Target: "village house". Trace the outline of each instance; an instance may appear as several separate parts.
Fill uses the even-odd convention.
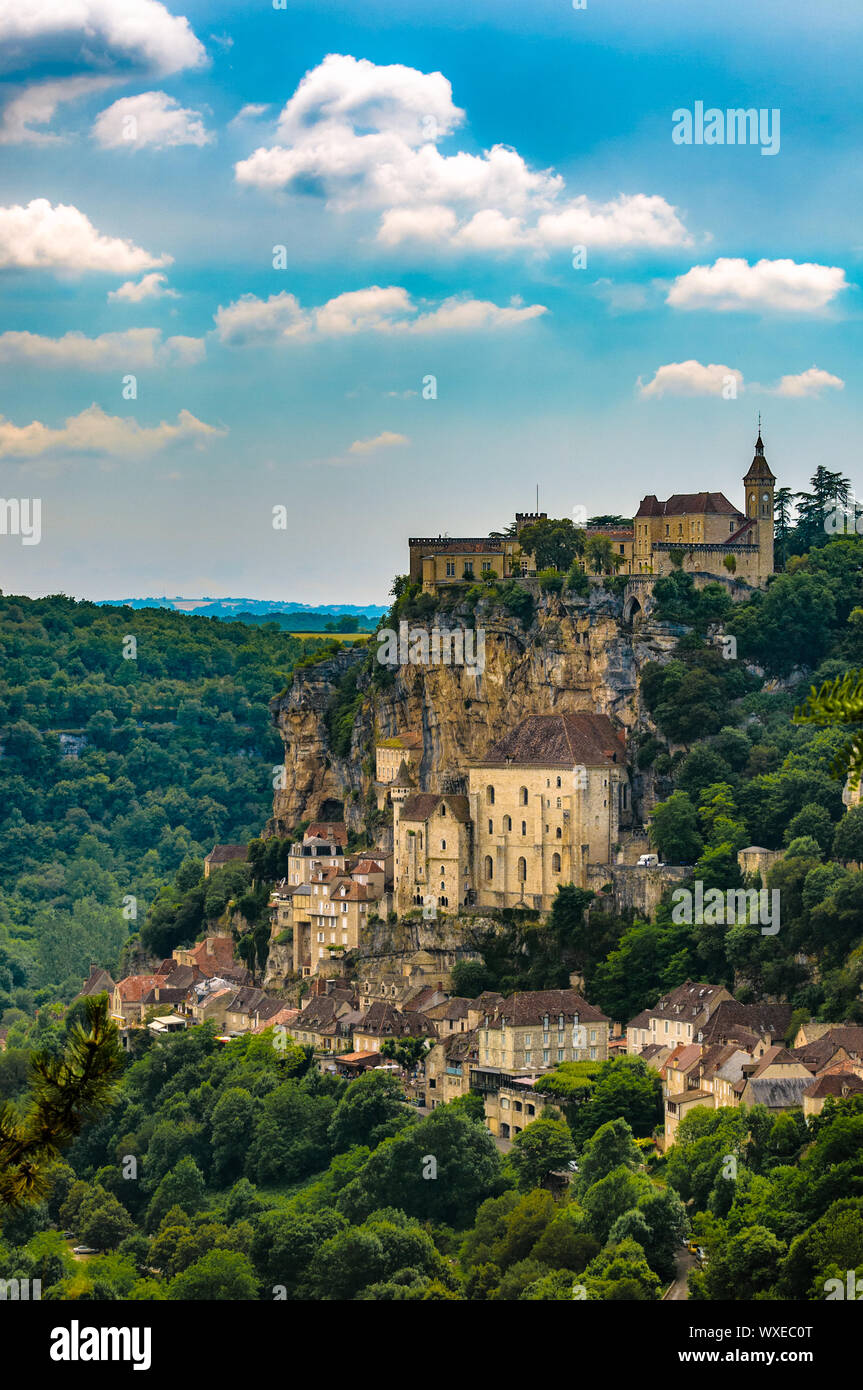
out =
[[[417,1011],[403,1012],[384,1000],[377,1000],[362,1014],[353,1031],[353,1050],[357,1052],[379,1052],[384,1041],[388,1039],[396,1040],[411,1037],[436,1039],[437,1033],[434,1023],[423,1014]]]
[[[447,1033],[437,1040],[426,1054],[424,1071],[425,1077],[424,1104],[430,1111],[470,1091],[470,1069],[478,1064],[478,1041],[476,1029],[471,1031]]]
[[[213,849],[204,859],[204,877],[208,879],[213,870],[225,867],[229,863],[247,863],[247,845],[226,844],[228,845],[215,845]]]
[[[863,1078],[855,1072],[843,1070],[824,1072],[803,1091],[802,1102],[804,1116],[808,1119],[812,1116],[820,1114],[827,1100],[832,1098],[837,1101],[857,1095],[863,1094]]]
[[[541,1071],[564,1062],[590,1060],[607,1061],[611,1019],[572,990],[548,990],[517,993],[506,998],[493,1013],[487,1014],[478,1027],[480,1066],[512,1071]]]
[[[688,980],[661,998],[653,1008],[644,1010],[628,1023],[626,1029],[627,1053],[641,1053],[646,1046],[656,1044],[672,1046],[691,1043],[696,1037],[697,1030],[707,1022],[713,1008],[722,1000],[732,1000],[732,994],[722,986]]]

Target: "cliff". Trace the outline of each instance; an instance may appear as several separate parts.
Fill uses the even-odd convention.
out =
[[[375,741],[412,729],[423,736],[420,782],[428,791],[464,790],[448,781],[485,753],[490,743],[528,714],[588,710],[608,714],[632,733],[643,725],[638,693],[640,672],[647,661],[668,659],[677,639],[669,630],[644,622],[635,633],[622,622],[622,601],[595,585],[588,600],[539,595],[534,620],[527,626],[484,599],[474,613],[435,615],[419,626],[453,626],[460,618],[485,631],[485,667],[481,674],[467,666],[407,665],[383,672],[383,684],[372,666],[379,645],[373,637],[368,648],[349,648],[315,666],[298,669],[289,690],[270,705],[285,746],[284,786],[276,792],[270,834],[286,834],[297,822],[341,816],[357,831],[366,822],[366,800],[373,786]],[[335,702],[353,718],[348,752],[338,755],[329,726]]]

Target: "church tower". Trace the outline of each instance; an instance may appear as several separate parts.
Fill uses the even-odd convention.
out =
[[[774,570],[774,494],[776,479],[772,473],[765,457],[759,415],[759,428],[754,457],[748,471],[743,480],[745,488],[745,508],[747,519],[755,521],[756,525],[753,540],[759,546],[758,569],[758,582],[763,585]]]

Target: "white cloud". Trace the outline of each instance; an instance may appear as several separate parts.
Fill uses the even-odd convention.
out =
[[[203,359],[206,350],[204,340],[181,336],[171,337],[163,342],[161,331],[155,328],[135,328],[124,331],[106,333],[90,338],[79,332],[70,332],[56,339],[27,332],[9,331],[0,333],[0,363],[28,364],[43,367],[65,367],[89,370],[125,369],[183,364],[188,365]]]
[[[353,455],[367,455],[384,448],[408,445],[410,441],[408,437],[391,431],[384,431],[374,437],[364,440],[354,441],[349,447],[348,452]]]
[[[799,374],[783,376],[777,386],[769,390],[770,394],[787,398],[813,398],[819,396],[824,389],[844,390],[845,383],[842,379],[814,366]]]
[[[584,195],[567,196],[563,177],[552,170],[533,170],[516,150],[498,143],[479,155],[462,151],[444,156],[437,146],[462,123],[465,114],[453,104],[450,83],[441,73],[425,73],[399,65],[381,66],[346,55],[332,54],[304,77],[279,118],[276,144],[258,149],[234,167],[240,184],[320,196],[332,210],[380,210],[378,239],[388,246],[415,239],[461,249],[501,252],[529,248],[542,252],[578,241],[608,249],[687,245],[691,240],[676,210],[659,196],[622,194],[611,202],[595,203]]]
[[[82,98],[114,84],[115,78],[83,77],[33,83],[25,87],[7,102],[0,117],[0,144],[45,144],[62,142],[63,135],[32,128],[49,124],[61,102]]]
[[[446,300],[436,309],[410,320],[385,325],[390,332],[414,334],[486,331],[521,324],[549,312],[545,306],[537,304],[528,306],[498,306],[489,301],[453,297]]]
[[[637,385],[642,398],[658,398],[665,395],[688,396],[720,396],[734,382],[737,393],[743,389],[743,374],[738,370],[722,364],[704,364],[691,359],[684,362],[666,364],[658,368],[652,380],[646,383],[639,377]]]
[[[0,69],[8,73],[33,71],[41,67],[67,75],[26,86],[6,103],[0,123],[0,143],[43,142],[61,137],[32,128],[50,123],[61,104],[105,87],[145,76],[162,76],[205,65],[208,55],[184,17],[173,15],[157,0],[39,0],[39,4],[22,4],[12,0],[0,0]]]
[[[309,318],[294,295],[282,292],[263,301],[249,293],[225,307],[219,306],[214,318],[217,335],[222,342],[232,346],[267,345],[306,333],[309,329]]]
[[[166,275],[161,272],[151,272],[143,277],[140,281],[126,281],[117,289],[108,292],[108,301],[136,303],[152,298],[160,298],[164,297],[179,298],[179,294],[173,289],[168,288]]]
[[[118,65],[122,62],[143,65],[164,74],[201,66],[206,62],[205,50],[192,31],[187,18],[173,15],[157,0],[41,0],[37,4],[26,5],[7,0],[0,8],[0,43],[8,45],[6,65],[49,53],[68,62],[74,59],[94,68]]]
[[[450,297],[436,306],[421,311],[404,288],[372,286],[363,290],[344,293],[315,308],[304,309],[294,295],[284,291],[263,301],[248,293],[226,307],[220,306],[214,318],[218,339],[231,346],[268,345],[300,338],[344,337],[363,332],[402,334],[422,334],[488,331],[520,324],[547,313],[546,307],[538,304],[523,306],[520,302],[505,306],[466,297]]]
[[[165,254],[157,258],[128,240],[101,235],[82,211],[71,205],[52,205],[47,199],[35,199],[26,206],[16,205],[0,208],[0,267],[41,268],[68,271],[97,271],[115,273],[134,273],[171,263],[173,258]]]
[[[553,246],[569,246],[577,244],[599,249],[646,247],[669,247],[691,244],[691,239],[677,213],[662,197],[655,195],[621,195],[607,203],[594,203],[584,195],[575,198],[562,210],[539,217],[538,234],[546,244]]]
[[[206,130],[200,112],[180,106],[179,102],[162,91],[152,91],[118,100],[99,114],[92,127],[92,136],[104,148],[139,148],[147,146],[158,149],[183,145],[203,146],[214,141],[214,135]]]
[[[743,258],[720,258],[712,265],[696,265],[673,282],[666,301],[675,308],[723,311],[791,311],[803,313],[817,313],[831,303],[842,290],[848,288],[843,269],[812,263],[797,263],[789,259],[769,260],[764,258],[752,266]]]
[[[234,126],[242,122],[257,119],[270,109],[269,104],[265,103],[250,103],[243,106],[232,119],[228,122],[229,126]]]
[[[78,415],[67,419],[62,427],[54,429],[37,420],[20,427],[0,415],[0,457],[36,458],[51,452],[74,453],[98,453],[135,457],[147,454],[178,441],[192,441],[201,443],[208,438],[223,435],[227,431],[205,424],[186,410],[180,410],[175,425],[164,421],[153,427],[140,426],[134,418],[110,416],[94,403]]]

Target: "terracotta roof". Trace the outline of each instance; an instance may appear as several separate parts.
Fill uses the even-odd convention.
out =
[[[720,492],[708,492],[705,491],[693,494],[674,494],[665,501],[659,501],[655,495],[649,495],[642,500],[636,516],[674,516],[694,514],[718,514],[739,516],[743,521],[743,514]]]
[[[493,743],[478,766],[513,763],[536,766],[602,766],[624,761],[625,755],[625,737],[623,731],[615,728],[608,716],[587,712],[563,714],[532,715],[525,718],[507,735]]]
[[[726,545],[733,545],[740,541],[741,537],[753,528],[757,524],[756,519],[752,518],[747,520],[722,543]]]
[[[863,1080],[853,1072],[847,1071],[839,1071],[826,1074],[818,1078],[807,1087],[804,1094],[811,1098],[818,1098],[830,1096],[840,1097],[844,1094],[853,1095],[863,1093]]]
[[[702,1047],[696,1043],[684,1047],[672,1063],[669,1058],[668,1067],[681,1072],[688,1071],[700,1061],[702,1056]]]
[[[216,845],[212,851],[206,857],[205,861],[211,865],[247,859],[247,845],[229,844],[225,845]]]
[[[501,1018],[509,1024],[520,1026],[540,1022],[547,1014],[552,1020],[561,1014],[569,1021],[577,1012],[580,1022],[611,1022],[610,1018],[597,1008],[589,1003],[573,989],[520,992],[512,994],[501,1003],[494,1020],[490,1020],[489,1027],[500,1027]]]
[[[426,822],[441,803],[445,803],[448,812],[458,823],[467,823],[470,818],[469,802],[466,796],[446,794],[417,793],[406,798],[401,810],[401,821]]]
[[[161,978],[155,975],[154,974],[129,976],[118,982],[116,987],[119,992],[121,1001],[129,1003],[140,1003],[144,995],[157,984],[161,984]]]
[[[348,838],[346,824],[342,822],[313,822],[307,829],[304,836],[304,842],[317,838],[323,839],[345,847]]]
[[[744,1005],[733,999],[719,1001],[712,1012],[710,1018],[700,1030],[703,1041],[726,1041],[725,1033],[731,1039],[731,1030],[743,1028],[764,1036],[774,1037],[783,1036],[790,1024],[792,1012],[790,1004],[760,1002]]]

